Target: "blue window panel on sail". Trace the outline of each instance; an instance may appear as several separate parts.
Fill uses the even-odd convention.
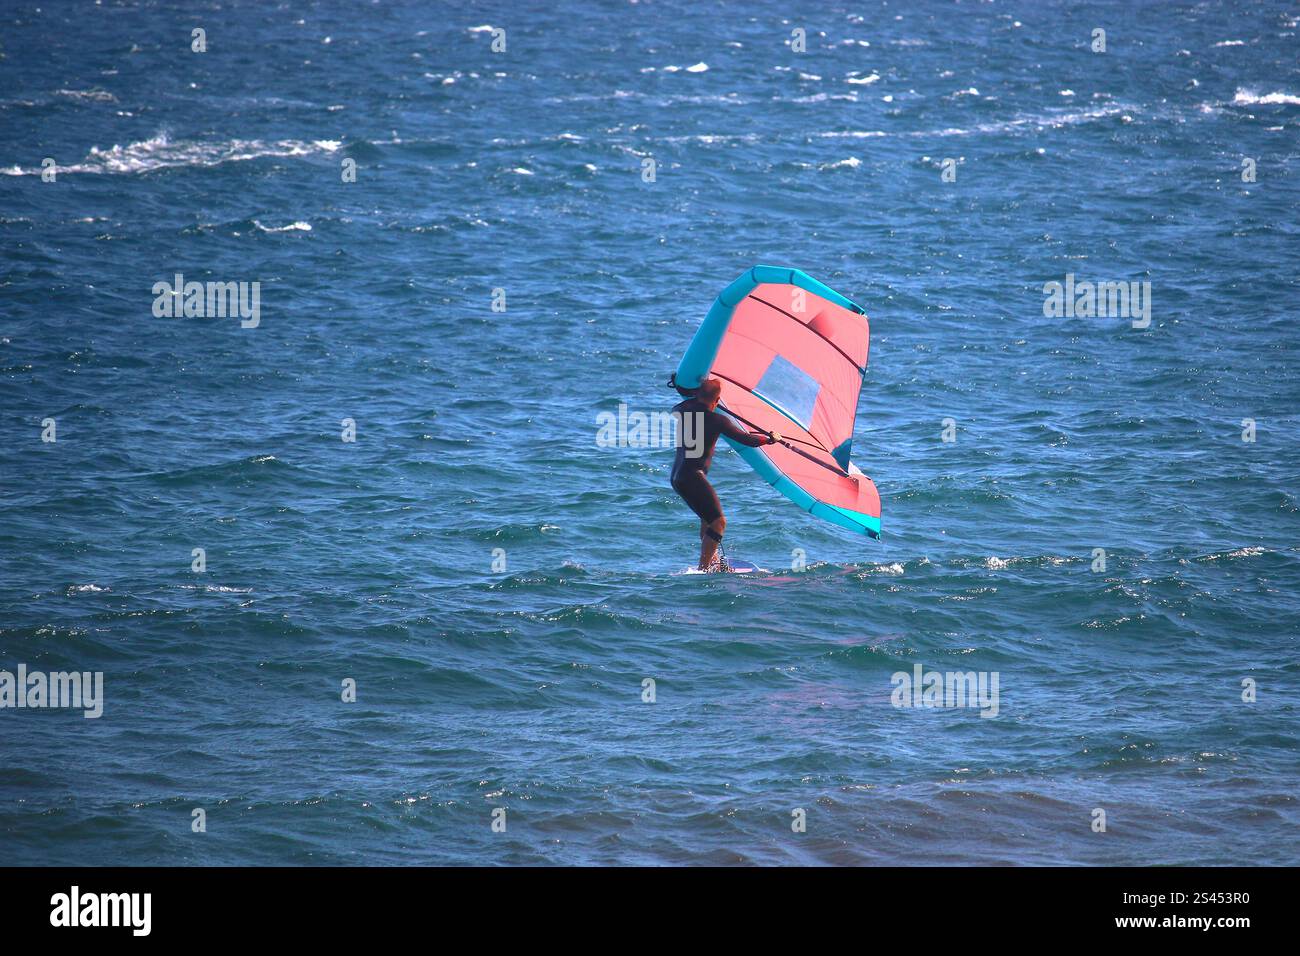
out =
[[[816,400],[820,387],[817,381],[787,360],[780,356],[776,356],[754,389],[755,393],[799,424],[807,431],[810,427]]]

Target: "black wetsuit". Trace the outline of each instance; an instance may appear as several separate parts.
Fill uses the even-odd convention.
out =
[[[737,442],[752,447],[768,444],[770,439],[765,435],[748,433],[726,415],[710,409],[697,399],[692,398],[675,405],[671,412],[678,417],[677,450],[671,473],[672,486],[704,523],[711,523],[722,515],[722,509],[715,491],[706,476],[718,437],[724,435]]]

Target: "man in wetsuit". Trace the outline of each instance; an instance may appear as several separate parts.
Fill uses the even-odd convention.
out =
[[[708,571],[713,563],[726,526],[726,521],[717,495],[706,476],[719,435],[724,435],[741,444],[752,447],[771,444],[781,439],[777,433],[754,434],[744,431],[729,417],[716,410],[721,394],[721,381],[707,377],[701,381],[693,396],[675,406],[672,411],[678,419],[676,455],[671,472],[672,486],[700,519],[701,550],[698,570]]]

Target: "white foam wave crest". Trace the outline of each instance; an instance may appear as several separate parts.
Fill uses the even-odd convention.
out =
[[[312,226],[308,223],[301,221],[297,221],[287,225],[278,227],[267,227],[255,218],[253,222],[254,227],[260,231],[268,233],[276,233],[296,231],[312,231]]]
[[[89,154],[79,163],[55,167],[58,174],[139,174],[162,168],[183,167],[209,167],[228,162],[244,161],[264,157],[296,157],[333,152],[341,148],[342,142],[325,140],[308,141],[290,140],[271,141],[235,139],[217,142],[182,140],[173,142],[165,132],[151,138],[124,146],[115,145],[107,149],[92,147]],[[0,170],[4,175],[41,175],[41,168],[13,166]]]
[[[56,96],[77,100],[107,102],[117,102],[116,98],[112,93],[102,90],[86,90],[60,89],[55,92]]]
[[[976,124],[968,127],[952,127],[934,130],[895,132],[885,132],[877,130],[856,130],[823,132],[810,135],[828,138],[864,138],[885,136],[896,137],[914,137],[959,136],[1009,132],[1020,129],[1050,129],[1107,119],[1115,116],[1126,117],[1126,109],[1120,105],[1074,112],[1020,117],[1006,121]]]
[[[1261,95],[1243,88],[1238,88],[1232,101],[1234,105],[1300,105],[1300,96],[1281,92],[1274,92]]]
[[[1246,547],[1227,552],[1213,553],[1198,558],[1198,560],[1206,562],[1254,557],[1267,553],[1267,549],[1263,547],[1254,546],[1252,547]]]

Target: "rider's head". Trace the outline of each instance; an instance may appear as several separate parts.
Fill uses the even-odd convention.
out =
[[[721,391],[721,381],[715,378],[704,378],[696,390],[696,397],[710,409],[714,409],[720,401]]]

